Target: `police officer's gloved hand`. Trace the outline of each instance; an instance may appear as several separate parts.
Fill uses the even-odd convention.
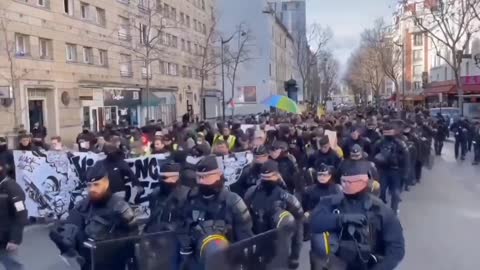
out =
[[[344,225],[352,224],[353,225],[357,225],[361,226],[366,225],[367,221],[367,219],[365,215],[361,214],[343,214],[339,216],[339,222],[341,226]]]

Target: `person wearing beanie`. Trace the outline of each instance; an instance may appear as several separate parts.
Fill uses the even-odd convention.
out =
[[[301,189],[305,186],[303,182],[303,178],[299,177],[299,169],[296,160],[289,152],[289,148],[287,143],[283,141],[275,141],[272,145],[270,151],[270,158],[278,162],[282,178],[286,185],[289,192],[293,194],[296,192],[301,192]]]
[[[242,198],[236,194],[228,190],[224,185],[223,171],[219,166],[216,155],[209,155],[201,159],[196,166],[196,174],[197,186],[190,193],[184,208],[185,225],[184,229],[191,239],[188,244],[184,243],[181,248],[181,253],[186,253],[195,251],[195,247],[201,245],[203,240],[210,235],[217,235],[231,243],[247,239],[253,236],[251,216]],[[212,227],[214,224],[224,224],[220,227]],[[199,233],[197,228],[203,228],[203,232]],[[201,254],[194,254],[197,256]]]
[[[59,224],[53,227],[50,233],[50,238],[58,247],[62,256],[75,260],[82,266],[82,269],[90,269],[90,265],[94,265],[95,269],[124,269],[129,260],[129,255],[130,247],[124,245],[112,246],[108,254],[104,254],[101,259],[92,259],[90,250],[83,248],[83,243],[88,240],[99,241],[109,238],[114,238],[127,235],[138,231],[138,223],[133,210],[128,203],[121,197],[114,194],[111,189],[108,171],[103,161],[98,161],[86,172],[86,180],[88,192],[88,196],[76,204],[69,214],[67,218]]]
[[[333,195],[322,198],[314,211],[310,214],[310,224],[312,243],[311,261],[316,261],[319,257],[326,256],[339,259],[345,264],[343,269],[395,269],[404,257],[405,253],[405,243],[401,224],[394,211],[370,192],[368,184],[370,166],[365,163],[358,163],[354,166],[350,166],[342,171],[341,180],[343,195]],[[376,241],[371,241],[372,237]]]
[[[291,245],[291,252],[288,261],[288,267],[295,270],[299,265],[299,257],[301,250],[303,239],[303,227],[302,223],[304,214],[300,203],[297,198],[282,187],[282,180],[279,165],[276,161],[269,160],[262,164],[260,171],[261,175],[260,183],[248,189],[245,195],[245,201],[252,215],[254,225],[253,230],[255,234],[263,233],[270,230],[277,228],[280,221],[275,222],[278,214],[292,216],[292,226],[295,230]]]
[[[308,167],[311,168],[317,167],[321,164],[325,164],[334,168],[337,168],[341,161],[341,159],[337,152],[331,147],[328,135],[323,135],[318,142],[319,146],[319,150],[313,155],[309,158]]]
[[[160,168],[158,180],[159,186],[146,198],[149,202],[150,215],[145,227],[145,232],[156,232],[168,230],[175,231],[183,221],[182,211],[191,188],[181,185],[180,174],[181,165],[177,163],[170,163],[160,164]],[[135,201],[137,204],[145,201],[141,199]]]

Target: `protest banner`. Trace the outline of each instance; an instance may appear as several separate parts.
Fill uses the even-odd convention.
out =
[[[46,151],[14,151],[14,156],[16,171],[16,180],[26,193],[26,199],[25,203],[30,216],[35,217],[64,218],[77,202],[86,197],[86,172],[96,161],[106,158],[103,154],[76,152]],[[162,163],[171,162],[166,155],[153,155],[137,158],[126,159],[131,169],[139,180],[145,191],[139,195],[131,187],[131,183],[127,183],[125,191],[126,200],[132,204],[138,216],[144,217],[149,215],[148,202],[137,204],[136,202],[141,201],[153,191],[158,185],[158,177]],[[253,161],[253,155],[249,152],[242,152],[223,157],[218,157],[219,167],[223,170],[227,186],[238,181],[244,168]],[[188,157],[187,161],[194,164],[199,160],[195,158]]]

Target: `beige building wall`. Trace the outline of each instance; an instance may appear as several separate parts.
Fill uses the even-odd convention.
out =
[[[83,106],[103,106],[103,101],[97,97],[102,95],[105,87],[145,88],[145,81],[142,77],[142,63],[136,59],[130,49],[119,46],[119,30],[122,26],[121,16],[128,17],[132,12],[138,12],[138,0],[125,2],[121,0],[68,0],[68,14],[64,5],[65,1],[11,0],[2,0],[0,4],[0,14],[6,31],[0,30],[0,86],[8,86],[12,84],[9,59],[5,49],[7,45],[12,48],[13,58],[16,106],[3,102],[0,106],[0,135],[12,134],[15,122],[13,114],[17,115],[18,124],[24,124],[28,131],[30,123],[29,111],[34,103],[43,108],[44,121],[48,131],[48,136],[59,135],[71,142],[80,131],[84,121]],[[187,111],[187,101],[193,105],[194,114],[200,114],[200,87],[199,56],[194,53],[195,44],[203,44],[206,36],[204,28],[208,31],[212,23],[213,0],[163,0],[154,2],[163,5],[167,4],[170,9],[168,21],[176,26],[164,31],[177,38],[177,46],[165,45],[161,59],[151,64],[152,79],[150,83],[153,90],[169,89],[176,101],[176,114],[178,118]],[[121,76],[121,53],[132,55],[131,76]],[[131,46],[138,46],[140,35],[134,25],[130,26]],[[68,61],[67,43],[76,46],[76,61]],[[211,75],[205,84],[205,88],[213,89],[215,80]],[[189,16],[190,27],[180,21],[180,13]],[[191,42],[191,50],[182,47],[182,40]],[[167,72],[159,66],[169,64],[173,72]],[[38,3],[49,3],[46,7],[39,6]],[[193,25],[194,19],[197,24],[197,30]],[[3,39],[5,31],[8,40]],[[107,53],[102,59],[101,52]],[[182,72],[186,66],[187,73]],[[48,56],[42,57],[45,51]],[[89,63],[84,63],[86,57]]]
[[[293,78],[295,58],[293,51],[294,49],[294,42],[292,37],[288,31],[278,18],[275,18],[274,31],[274,36],[272,41],[273,45],[273,50],[275,57],[275,72],[274,74],[275,78],[276,90],[277,94],[283,95],[287,95],[284,87],[284,83],[289,80]]]

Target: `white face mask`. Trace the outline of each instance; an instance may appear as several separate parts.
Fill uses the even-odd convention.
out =
[[[80,145],[81,148],[88,149],[89,147],[89,143],[87,142],[81,142]]]

